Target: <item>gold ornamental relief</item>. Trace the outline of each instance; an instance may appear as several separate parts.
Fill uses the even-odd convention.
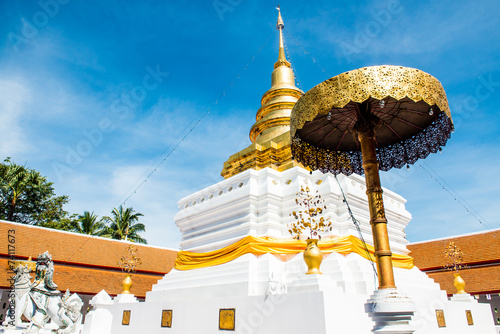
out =
[[[446,327],[446,323],[445,319],[444,310],[436,309],[435,311],[437,323],[439,328],[441,328]]]
[[[389,97],[399,100],[407,97],[415,102],[423,101],[430,105],[435,105],[451,119],[451,116],[445,92],[440,82],[429,74],[417,69],[390,65],[366,67],[340,74],[319,84],[306,93],[296,104],[292,112],[291,121],[291,135],[293,139],[297,129],[301,129],[305,123],[311,121],[319,114],[326,114],[333,108],[342,108],[350,102],[362,103],[371,97],[380,100]]]
[[[381,218],[385,219],[385,213],[383,201],[383,195],[381,191],[374,191],[374,192],[367,193],[370,206],[370,210],[373,214],[372,213],[372,218]]]
[[[229,309],[219,309],[219,330],[227,330],[234,331],[235,329],[235,311],[234,307]]]
[[[162,310],[161,325],[162,328],[171,328],[172,326],[173,310]]]
[[[474,323],[472,315],[472,311],[470,310],[466,310],[465,313],[466,311],[466,316],[468,325],[470,326],[474,325]]]
[[[274,69],[275,69],[280,66],[285,66],[291,68],[291,63],[288,61],[284,59],[279,59],[274,65]]]

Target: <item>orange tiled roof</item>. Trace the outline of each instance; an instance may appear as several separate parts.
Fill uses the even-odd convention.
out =
[[[468,268],[460,271],[460,273],[466,283],[466,291],[473,294],[500,292],[500,229],[488,232],[471,234],[415,243],[408,245],[408,249],[412,252],[410,254],[414,259],[414,264],[441,285],[442,289],[446,290],[448,294],[454,294],[456,290],[453,285],[453,272],[442,270],[447,262],[444,252],[450,242],[454,242],[463,252],[463,259]]]
[[[55,265],[54,283],[58,284],[60,291],[68,288],[73,292],[94,294],[104,289],[110,294],[116,294],[121,292],[121,282],[125,276],[119,267],[117,263],[124,254],[130,243],[121,241],[56,230],[37,227],[4,221],[0,221],[0,236],[4,241],[0,243],[0,266],[6,268],[9,255],[8,242],[8,235],[15,235],[15,243],[13,243],[16,259],[25,259],[31,256],[34,260],[40,254],[48,250],[51,255]],[[142,298],[160,278],[174,267],[177,251],[169,249],[138,244],[134,244],[138,250],[138,255],[143,263],[132,277],[133,281],[131,292]],[[8,279],[10,274],[4,270],[0,270],[0,286],[9,287]],[[8,232],[13,229],[15,233]]]

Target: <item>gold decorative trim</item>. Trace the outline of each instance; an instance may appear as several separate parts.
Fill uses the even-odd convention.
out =
[[[172,326],[173,310],[162,310],[161,325],[162,328],[171,328]]]
[[[124,325],[128,326],[130,323],[131,314],[131,310],[125,310],[123,311],[122,320],[122,325]]]
[[[399,101],[406,97],[415,102],[424,101],[430,106],[435,105],[451,119],[451,116],[445,92],[440,82],[429,74],[417,69],[399,66],[383,65],[362,68],[343,73],[321,83],[310,90],[299,99],[292,112],[291,121],[291,136],[294,137],[297,129],[302,129],[305,123],[311,121],[320,114],[326,115],[333,108],[342,108],[350,102],[362,103],[371,97],[380,100],[390,96]]]
[[[229,157],[229,159],[224,163],[221,175],[225,178],[227,178],[249,169],[259,170],[264,168],[269,167],[278,171],[282,171],[297,166],[301,166],[299,163],[292,160],[290,144],[290,139],[288,131],[281,135],[261,144],[254,143],[245,149]]]
[[[289,110],[290,111],[292,110],[294,105],[295,105],[295,102],[275,102],[262,107],[257,111],[256,120],[259,121],[269,114],[274,111],[285,111]]]
[[[370,207],[370,210],[373,211],[372,214],[373,217],[377,217],[379,218],[386,219],[383,201],[383,196],[382,192],[373,191],[373,192],[368,193],[367,191],[368,201],[369,203],[373,203],[373,207]]]
[[[249,135],[252,142],[256,142],[256,141],[260,134],[261,134],[265,131],[274,127],[285,126],[289,126],[290,122],[290,118],[288,117],[275,117],[277,118],[273,118],[266,120],[261,120],[254,124],[251,129],[250,131],[250,135]]]
[[[387,171],[393,168],[400,168],[409,164],[413,164],[419,159],[424,159],[431,153],[435,153],[440,151],[450,137],[453,127],[452,121],[442,112],[434,122],[429,125],[426,129],[418,134],[399,143],[376,149],[379,163],[379,169],[383,171]],[[354,173],[360,175],[364,175],[364,169],[362,165],[362,157],[360,151],[335,151],[312,145],[295,135],[292,141],[291,147],[293,159],[311,170],[319,170],[325,173],[330,172],[336,175],[340,173],[347,175]]]
[[[436,317],[438,326],[439,327],[441,328],[446,327],[446,323],[444,314],[444,310],[435,310]]]
[[[277,61],[274,65],[274,69],[275,69],[280,66],[285,66],[289,68],[291,68],[291,63],[289,61],[280,59],[280,60]]]
[[[303,91],[298,88],[293,89],[287,88],[279,88],[275,89],[271,89],[265,92],[261,99],[261,105],[263,106],[273,99],[273,98],[283,96],[289,96],[294,97],[298,99],[299,98],[303,95]]]
[[[234,307],[229,309],[219,309],[219,330],[225,330],[234,331],[235,329],[235,311]]]

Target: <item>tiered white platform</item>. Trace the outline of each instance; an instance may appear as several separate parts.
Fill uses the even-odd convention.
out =
[[[216,266],[184,271],[173,270],[157,283],[147,295],[144,304],[122,297],[112,300],[103,292],[94,299],[95,308],[86,319],[84,333],[157,333],[202,334],[219,333],[219,309],[235,309],[235,334],[310,333],[370,333],[375,324],[368,313],[371,306],[365,306],[375,289],[376,280],[372,263],[355,253],[344,256],[334,252],[325,258],[321,267],[323,275],[305,275],[306,266],[300,253],[286,262],[271,254],[258,256],[246,254],[230,262]],[[359,235],[350,219],[337,182],[332,175],[316,172],[310,173],[298,166],[282,173],[268,168],[259,171],[248,170],[180,200],[176,222],[183,235],[180,249],[198,252],[220,249],[248,235],[290,238],[286,225],[294,219],[288,215],[294,210],[296,193],[306,181],[313,190],[319,190],[328,208],[326,214],[331,216],[334,226],[331,236]],[[398,291],[410,297],[416,305],[416,311],[410,324],[417,333],[467,333],[494,334],[495,330],[488,305],[481,305],[468,295],[458,297],[450,301],[436,283],[416,268],[410,269],[394,268]],[[405,209],[405,199],[391,191],[383,190],[392,252],[407,255],[404,229],[412,217]],[[338,177],[355,216],[360,222],[363,235],[367,243],[373,243],[363,178],[358,176]],[[161,327],[162,310],[172,310],[172,327]],[[443,310],[446,327],[438,327],[436,310]],[[130,310],[130,324],[122,325],[123,310]],[[471,311],[474,324],[467,324],[466,311]],[[376,333],[388,333],[382,328]]]

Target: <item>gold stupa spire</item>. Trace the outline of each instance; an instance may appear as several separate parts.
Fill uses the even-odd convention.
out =
[[[274,68],[284,65],[291,68],[291,64],[286,59],[284,48],[283,34],[284,24],[281,14],[279,4],[277,8],[278,12],[278,18],[276,27],[279,31],[279,52],[278,61],[275,63]]]
[[[249,134],[252,144],[245,149],[233,155],[225,162],[221,175],[227,178],[250,168],[257,169],[268,167],[281,171],[301,164],[292,161],[290,145],[290,115],[294,105],[303,93],[295,84],[295,76],[290,63],[286,58],[284,47],[283,31],[284,27],[284,22],[281,15],[280,7],[278,5],[278,18],[276,27],[279,32],[278,60],[274,65],[274,69],[271,76],[271,88],[262,96],[261,105],[256,115],[256,122],[252,127]]]

